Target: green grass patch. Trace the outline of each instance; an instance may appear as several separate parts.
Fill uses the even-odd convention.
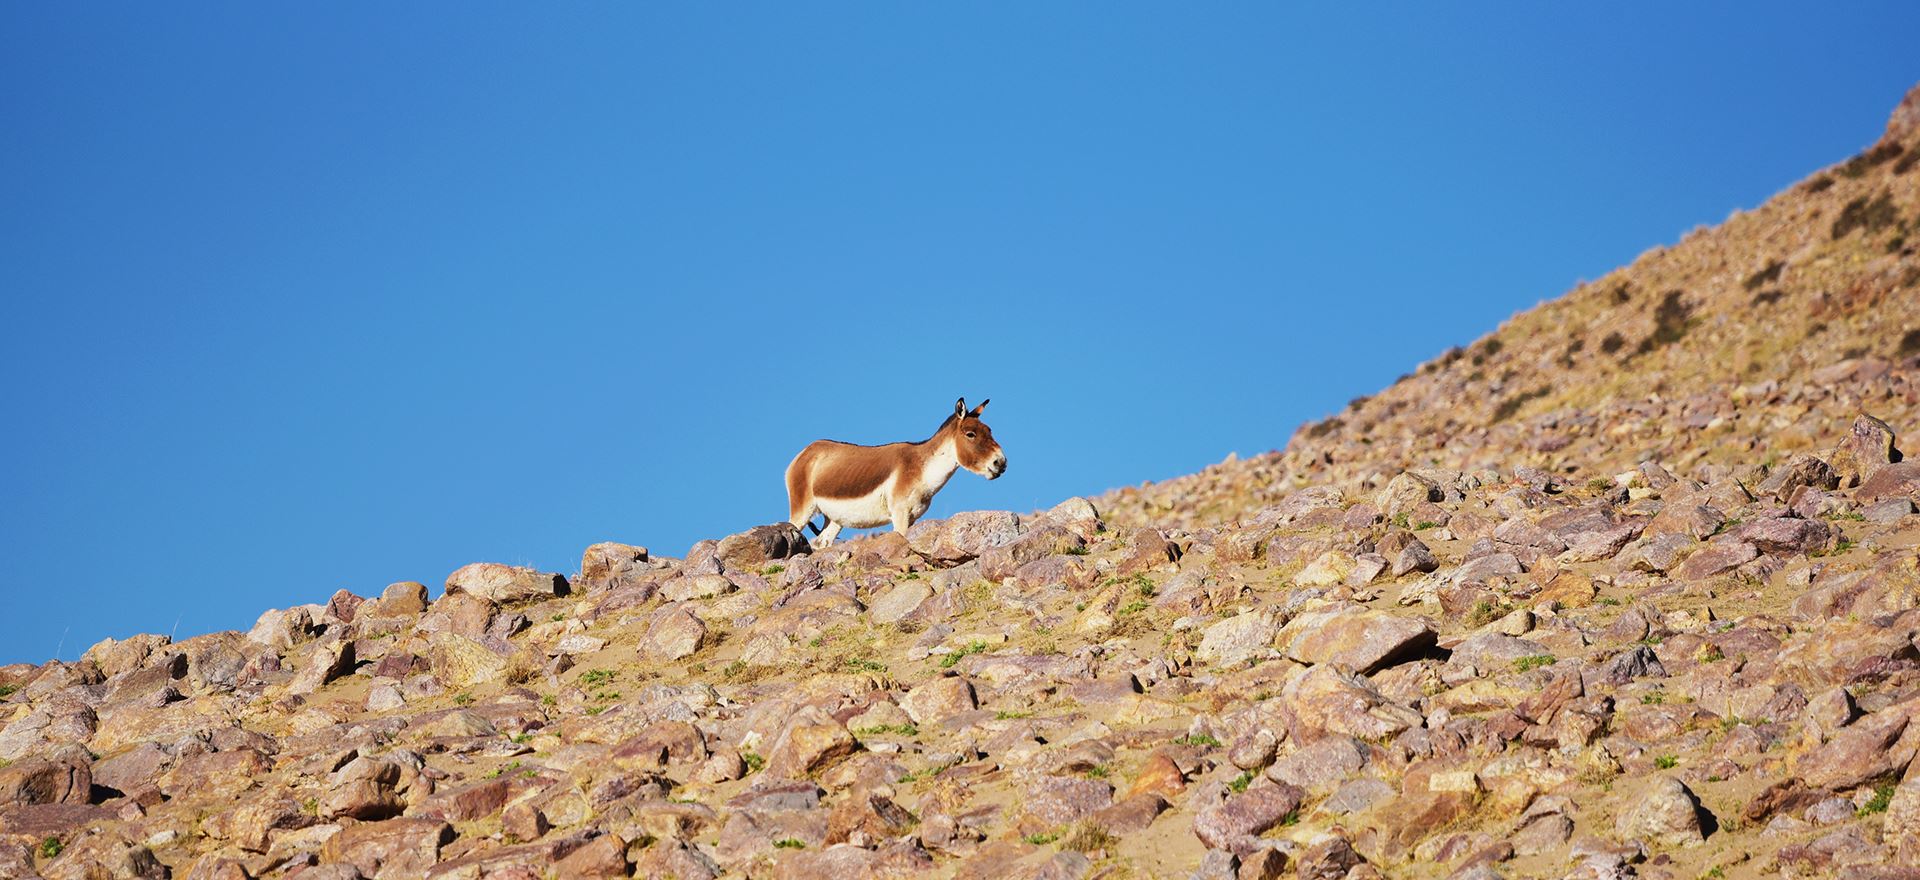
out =
[[[60,855],[64,848],[62,843],[57,837],[49,836],[41,841],[38,850],[40,857],[44,859],[53,859]]]
[[[1655,766],[1660,769],[1671,769],[1677,766],[1678,761],[1676,756],[1670,754],[1657,756],[1654,761]]]
[[[742,759],[749,773],[757,772],[763,768],[766,762],[764,757],[753,751],[749,750],[741,754]]]
[[[805,849],[806,845],[804,842],[793,838],[784,838],[774,841],[773,846],[778,849]]]
[[[877,725],[859,728],[853,731],[856,735],[885,735],[892,734],[911,737],[918,736],[920,731],[915,724],[908,723],[893,725]]]
[[[1023,837],[1023,841],[1031,845],[1042,846],[1053,843],[1060,838],[1059,832],[1041,832],[1027,835]]]
[[[1207,734],[1195,735],[1189,734],[1175,739],[1173,742],[1180,745],[1199,746],[1214,748],[1219,748],[1223,744],[1216,737]]]
[[[1256,774],[1252,771],[1244,771],[1228,783],[1228,788],[1235,793],[1239,793],[1244,792],[1256,777]]]

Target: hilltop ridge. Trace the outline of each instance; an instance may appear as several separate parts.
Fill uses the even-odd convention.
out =
[[[102,641],[78,661],[0,666],[0,878],[358,878],[819,877],[1228,878],[1817,877],[1920,879],[1920,739],[1920,465],[1898,449],[1920,422],[1920,88],[1914,89],[1874,145],[1748,210],[1527,311],[1293,435],[1283,449],[1036,512],[973,511],[816,550],[784,523],[699,543],[677,560],[622,542],[592,544],[572,574],[477,562],[451,573],[440,591],[416,582],[263,614],[251,631]]]

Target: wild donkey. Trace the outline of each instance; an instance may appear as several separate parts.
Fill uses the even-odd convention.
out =
[[[946,484],[957,466],[995,480],[1007,470],[1007,457],[979,416],[988,403],[984,400],[969,412],[962,397],[949,417],[929,439],[917,443],[899,442],[876,446],[864,446],[829,440],[815,441],[803,449],[786,470],[791,524],[813,528],[819,534],[818,547],[831,544],[843,526],[870,528],[891,522],[896,531],[903,532],[928,510],[932,497]],[[828,524],[823,530],[811,525],[815,513],[824,514]]]

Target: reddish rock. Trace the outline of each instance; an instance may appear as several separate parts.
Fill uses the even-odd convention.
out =
[[[1685,846],[1702,842],[1705,836],[1699,816],[1701,809],[1697,799],[1685,784],[1670,776],[1658,776],[1647,784],[1617,816],[1615,830],[1622,840],[1643,840],[1658,846]]]
[[[1903,461],[1898,463],[1888,464],[1874,470],[1862,480],[1856,492],[1856,498],[1864,502],[1903,497],[1920,503],[1920,461]]]

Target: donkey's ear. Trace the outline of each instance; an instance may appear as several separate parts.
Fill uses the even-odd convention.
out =
[[[956,401],[954,417],[964,417],[966,413],[966,406],[964,396]]]
[[[968,415],[977,418],[986,407],[990,401],[990,399],[983,399],[980,403],[969,412]]]

